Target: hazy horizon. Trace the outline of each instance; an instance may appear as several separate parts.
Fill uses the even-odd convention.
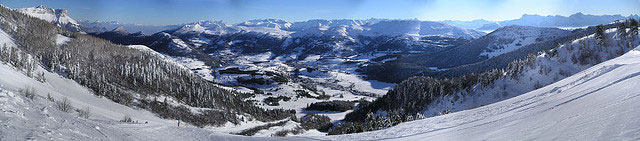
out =
[[[341,1],[337,0],[321,1],[296,1],[288,0],[276,1],[254,0],[186,0],[182,1],[170,0],[154,1],[150,0],[130,1],[118,0],[108,1],[98,0],[94,1],[70,0],[49,1],[45,0],[8,0],[0,3],[11,8],[23,8],[41,5],[51,8],[68,10],[71,17],[79,21],[117,21],[121,23],[149,25],[173,25],[205,20],[219,20],[233,24],[256,19],[279,19],[291,22],[305,21],[315,19],[416,19],[426,21],[442,21],[446,20],[463,21],[483,20],[492,21],[500,21],[518,19],[524,14],[547,16],[553,16],[557,15],[568,16],[579,12],[592,15],[618,15],[627,16],[640,13],[640,0],[615,0],[605,3],[595,0],[580,1],[574,0],[561,1],[557,0],[550,0],[534,1],[530,0],[520,1],[497,0],[479,1],[460,1],[428,0],[424,1],[412,0],[401,1],[355,0]]]

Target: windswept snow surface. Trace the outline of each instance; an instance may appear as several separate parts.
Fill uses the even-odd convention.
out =
[[[640,46],[635,49],[620,57],[604,62],[572,76],[547,86],[513,98],[478,108],[401,124],[387,129],[377,131],[337,136],[317,137],[319,139],[346,140],[378,140],[382,139],[397,140],[640,140],[640,93],[636,87],[640,85]]]
[[[17,45],[13,42],[13,40],[10,35],[9,35],[5,32],[2,30],[0,30],[0,47],[13,47]]]

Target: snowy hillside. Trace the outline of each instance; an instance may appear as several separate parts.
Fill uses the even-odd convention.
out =
[[[25,8],[18,9],[19,12],[26,14],[30,16],[38,18],[44,20],[53,24],[64,28],[68,30],[76,32],[80,32],[81,31],[80,26],[77,21],[76,21],[70,17],[68,11],[63,9],[57,9],[47,8],[43,5],[41,5],[37,7]]]
[[[479,56],[486,56],[490,58],[509,52],[513,51],[521,47],[529,44],[563,36],[568,35],[570,31],[553,28],[536,27],[528,26],[519,26],[515,25],[501,28],[487,35],[489,37],[493,37],[494,42],[488,45],[486,49]]]
[[[350,140],[444,140],[570,140],[640,140],[640,122],[636,119],[640,118],[640,95],[636,86],[640,85],[640,46],[635,49],[619,57],[591,67],[572,76],[552,84],[516,97],[473,109],[435,117],[400,124],[394,127],[382,130],[363,133],[336,136],[318,137],[316,139]]]
[[[13,67],[0,62],[0,122],[0,140],[130,140],[218,140],[222,138],[238,139],[243,137],[226,134],[230,131],[223,132],[204,129],[183,122],[177,127],[178,122],[174,120],[160,119],[157,115],[142,109],[134,109],[114,102],[105,98],[97,97],[89,90],[73,81],[39,68],[36,72],[43,72],[46,81],[42,82],[32,78]],[[56,107],[58,102],[65,100],[69,101],[71,107],[80,110],[89,109],[89,116],[85,118],[81,117],[75,109],[68,112],[61,111]],[[23,91],[29,89],[37,95],[32,99],[25,97]],[[125,116],[129,116],[138,123],[132,123],[120,122]],[[249,139],[260,140],[275,140],[268,138],[254,138]],[[250,128],[250,125],[243,128]],[[301,140],[295,138],[291,140]],[[235,127],[241,129],[244,127]]]
[[[148,111],[133,109],[104,98],[97,97],[88,89],[69,79],[64,78],[57,74],[48,72],[40,67],[35,67],[35,71],[24,71],[14,67],[6,62],[0,62],[0,113],[0,118],[2,126],[0,132],[0,139],[51,140],[83,140],[106,139],[144,139],[152,136],[137,134],[139,136],[124,136],[136,132],[135,128],[143,128],[156,127],[165,129],[147,132],[148,135],[169,130],[166,126],[175,124],[175,121],[161,119]],[[66,113],[56,109],[55,102],[51,102],[47,98],[59,101],[67,99],[71,106],[80,109],[90,109],[91,114],[89,119],[77,118],[75,113]],[[0,44],[6,44],[6,48],[0,49],[4,51],[10,48],[15,48],[16,44],[4,31],[0,30]],[[136,120],[149,123],[141,125],[117,123],[125,116],[130,116]],[[64,44],[70,39],[58,34],[58,45]],[[25,98],[25,91],[30,91],[35,95],[33,99]],[[175,137],[174,135],[161,137],[158,133],[157,139]],[[39,77],[32,78],[33,74]]]

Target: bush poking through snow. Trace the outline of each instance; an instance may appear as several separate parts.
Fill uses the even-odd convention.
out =
[[[130,123],[134,123],[133,122],[132,118],[128,115],[126,115],[123,117],[124,118],[119,121],[121,122]]]
[[[46,99],[52,102],[55,102],[55,99],[49,94],[51,93],[48,93]]]
[[[56,102],[56,108],[61,111],[65,112],[69,112],[74,108],[70,105],[72,104],[68,101],[68,97],[67,99],[66,97],[61,101]]]
[[[32,100],[34,100],[36,97],[35,98],[36,94],[35,95],[36,91],[33,87],[25,86],[25,88],[21,89],[20,90],[21,93],[26,97]]]
[[[36,80],[42,83],[45,83],[46,81],[46,79],[44,75],[44,72],[40,72],[42,73],[37,73],[34,77]]]
[[[90,116],[91,112],[89,107],[85,107],[84,109],[76,109],[76,110],[78,113],[78,117],[85,118],[87,118],[87,120]]]

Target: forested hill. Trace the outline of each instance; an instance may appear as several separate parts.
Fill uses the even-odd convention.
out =
[[[149,110],[164,118],[173,119],[180,119],[198,126],[205,126],[209,125],[218,126],[228,122],[237,123],[241,120],[240,116],[254,118],[261,121],[272,121],[286,118],[291,116],[293,111],[277,110],[265,110],[257,107],[241,98],[239,93],[225,89],[202,78],[174,63],[169,62],[156,54],[110,43],[110,42],[77,32],[72,32],[56,26],[46,21],[35,18],[5,7],[0,6],[0,29],[9,34],[16,44],[15,46],[4,45],[1,49],[2,59],[13,66],[26,70],[27,74],[35,77],[30,70],[40,67],[64,77],[71,79],[88,88],[98,97],[105,97],[123,105]]]

